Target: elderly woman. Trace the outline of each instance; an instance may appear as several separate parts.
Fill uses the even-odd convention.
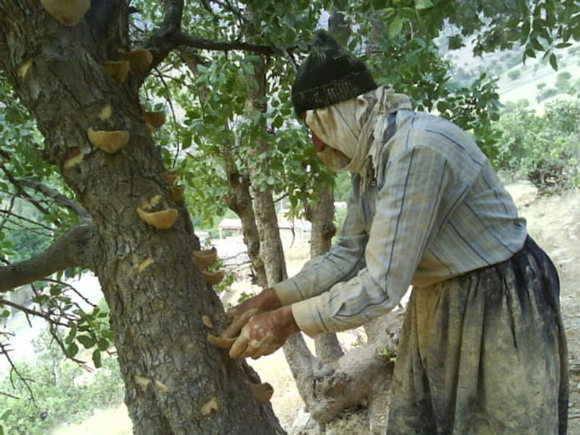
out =
[[[230,351],[230,357],[257,357],[274,352],[292,334],[300,330],[311,336],[354,328],[393,309],[412,285],[395,366],[387,433],[398,434],[498,433],[537,434],[566,433],[567,421],[567,351],[559,304],[559,280],[553,263],[527,234],[526,224],[483,153],[467,134],[450,122],[427,113],[413,112],[408,97],[378,86],[363,63],[342,49],[325,31],[318,31],[311,52],[299,69],[292,91],[293,107],[311,131],[315,149],[324,163],[334,170],[351,172],[352,184],[345,222],[338,241],[326,255],[310,260],[296,276],[276,284],[231,310],[232,323],[225,335],[239,336]]]

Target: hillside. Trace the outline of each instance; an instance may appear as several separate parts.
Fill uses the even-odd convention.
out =
[[[500,100],[503,104],[516,103],[522,100],[527,100],[530,106],[541,112],[543,105],[552,98],[573,98],[567,92],[575,92],[576,97],[580,92],[580,44],[576,43],[569,48],[558,50],[559,69],[555,71],[549,64],[546,59],[536,58],[529,58],[522,64],[522,50],[517,48],[509,51],[485,54],[481,57],[474,57],[469,45],[458,50],[446,51],[443,55],[454,64],[451,73],[452,80],[462,84],[466,84],[477,77],[480,73],[485,72],[498,80]]]

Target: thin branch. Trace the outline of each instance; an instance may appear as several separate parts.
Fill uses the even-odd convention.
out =
[[[37,221],[30,219],[26,217],[13,212],[9,210],[0,210],[0,214],[4,214],[8,216],[11,216],[21,221],[27,222],[35,225],[39,227],[52,233],[54,229]],[[17,226],[21,228],[25,228],[30,231],[30,227],[24,227],[24,225],[15,222],[11,222],[12,225]],[[0,225],[0,229],[4,228]],[[6,222],[8,219],[6,217]],[[14,229],[13,227],[9,229]]]
[[[284,49],[282,52],[283,56],[289,61],[293,68],[294,73],[296,74],[298,70],[298,66],[299,66],[296,60],[293,55],[293,50]]]
[[[6,152],[0,149],[0,164],[1,166],[4,162],[9,161],[11,160],[10,155]]]
[[[48,282],[58,284],[68,288],[70,290],[74,293],[85,303],[93,308],[97,306],[97,305],[92,302],[80,292],[77,288],[70,284],[66,282],[60,280],[52,279],[47,279],[44,281]]]
[[[4,218],[0,224],[0,230],[1,232],[7,223],[8,223],[9,217],[11,213],[15,203],[15,198],[16,197],[12,196],[7,210],[8,214],[6,218]]]
[[[201,3],[204,9],[212,16],[215,23],[219,23],[219,18],[211,7],[208,1],[206,0],[201,0]]]
[[[8,300],[0,298],[0,303],[9,306],[18,310],[26,314],[27,315],[41,318],[47,321],[51,324],[55,324],[59,326],[68,326],[68,323],[64,323],[57,319],[55,319],[51,316],[52,312],[46,312],[34,310]],[[75,320],[75,316],[70,316],[68,317],[61,314],[59,317],[63,317],[68,320]]]
[[[10,182],[13,186],[17,188],[17,192],[21,197],[26,199],[44,215],[49,214],[49,210],[42,205],[34,198],[26,192],[23,188],[7,169],[3,167],[0,167],[4,173],[6,177]],[[58,225],[58,221],[54,222]]]
[[[7,349],[8,343],[0,343],[0,354],[3,354],[7,360],[11,368],[10,374],[10,378],[12,386],[14,386],[13,373],[21,380],[28,391],[31,398],[34,402],[34,395],[32,389],[29,384],[30,379],[26,378],[23,374],[22,375],[16,366],[15,362],[10,358],[9,352],[12,350]],[[2,393],[6,395],[8,393]]]
[[[82,206],[78,202],[73,201],[56,190],[51,188],[40,182],[30,179],[21,179],[17,181],[22,185],[33,189],[54,200],[61,205],[77,214],[82,219],[90,220],[90,216]]]
[[[175,110],[171,96],[171,92],[167,84],[163,75],[160,71],[156,71],[158,72],[158,78],[162,85],[165,89],[167,96],[166,100],[170,108],[171,114],[173,121],[172,127],[176,138],[178,137],[178,133],[177,129],[178,123],[176,115]],[[177,141],[176,149],[173,160],[172,167],[175,167],[181,149],[181,145],[179,141]]]
[[[20,399],[20,397],[4,392],[0,391],[0,395],[15,399]]]
[[[237,41],[213,41],[184,34],[176,35],[174,42],[177,45],[181,45],[201,49],[216,51],[227,51],[238,50],[250,52],[257,54],[273,54],[280,51],[272,46],[248,43]]]
[[[59,335],[54,323],[49,323],[49,332],[52,337],[56,342],[65,356],[67,358],[80,365],[84,368],[89,372],[94,371],[85,363],[87,362],[68,355],[67,350]]]
[[[230,12],[238,19],[240,26],[243,26],[244,24],[248,24],[248,20],[243,15],[242,11],[238,8],[234,7],[229,0],[222,1],[216,0],[210,0],[225,10]]]

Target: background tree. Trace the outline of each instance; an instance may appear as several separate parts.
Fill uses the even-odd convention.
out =
[[[193,252],[201,248],[191,222],[204,222],[223,212],[225,204],[242,217],[248,251],[261,286],[286,277],[275,213],[276,198],[287,197],[295,214],[304,212],[312,221],[320,251],[326,249],[333,230],[327,212],[331,206],[332,175],[319,168],[300,124],[294,120],[288,92],[297,65],[307,52],[307,42],[327,10],[333,13],[335,32],[353,52],[366,58],[378,81],[410,94],[419,109],[435,110],[471,131],[489,153],[495,136],[490,122],[497,117],[497,99],[492,80],[483,75],[467,88],[453,87],[434,41],[449,21],[460,35],[449,39],[450,48],[460,47],[466,37],[475,36],[475,53],[523,44],[526,57],[542,52],[556,68],[555,50],[578,38],[578,6],[571,1],[540,0],[536,2],[390,1],[352,5],[348,2],[296,1],[285,4],[256,0],[240,2],[203,1],[185,5],[178,0],[160,2],[111,0],[107,2],[70,1],[63,14],[52,7],[60,1],[17,0],[0,4],[0,66],[3,97],[2,161],[4,201],[8,204],[0,225],[11,229],[26,226],[15,205],[35,210],[40,240],[56,240],[45,252],[34,252],[23,262],[9,250],[19,250],[21,240],[0,240],[6,266],[0,269],[0,292],[66,270],[90,269],[97,275],[110,311],[112,337],[98,327],[99,309],[82,310],[72,304],[66,286],[44,287],[35,292],[36,314],[65,329],[53,331],[64,351],[74,359],[80,347],[91,349],[95,365],[113,340],[126,390],[125,400],[137,433],[241,433],[250,426],[258,433],[275,433],[281,430],[269,406],[255,400],[251,385],[260,381],[245,363],[230,360],[206,341],[207,332],[216,332],[224,315],[221,303],[192,261]],[[346,406],[368,400],[376,429],[383,425],[390,360],[380,355],[385,342],[369,338],[369,346],[330,365],[322,350],[316,359],[295,336],[287,353],[303,396],[316,418],[326,422]],[[376,373],[376,386],[362,389],[354,373]],[[179,198],[179,186],[167,181],[171,169],[179,169],[179,182],[188,186],[185,198]],[[159,211],[166,220],[155,227],[142,220]],[[377,337],[386,335],[386,320],[376,321]],[[162,130],[156,118],[161,110],[169,120]],[[121,138],[119,151],[108,148],[114,137]],[[5,299],[2,304],[17,309],[29,309]],[[364,371],[353,361],[363,361],[369,371]],[[79,14],[71,13],[70,4],[80,7]],[[311,385],[322,378],[314,395]]]

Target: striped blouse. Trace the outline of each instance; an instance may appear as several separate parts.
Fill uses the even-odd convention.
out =
[[[525,220],[518,217],[516,207],[484,155],[470,137],[458,127],[448,121],[429,114],[404,110],[397,112],[395,120],[396,131],[375,158],[376,167],[370,166],[368,175],[352,173],[352,187],[348,201],[346,218],[338,240],[327,254],[310,260],[296,276],[272,286],[283,305],[292,305],[293,314],[300,329],[312,336],[325,332],[339,331],[356,327],[391,310],[398,304],[410,285],[420,288],[487,266],[504,261],[522,248],[527,234]]]

